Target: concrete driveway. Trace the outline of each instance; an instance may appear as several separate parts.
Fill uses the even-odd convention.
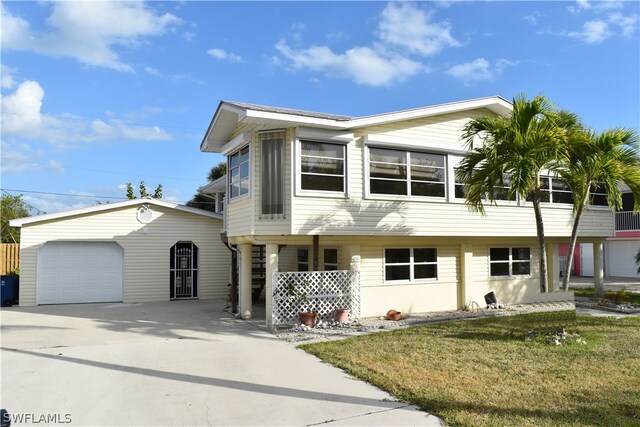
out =
[[[355,379],[259,329],[253,324],[234,319],[223,311],[223,303],[218,301],[177,301],[162,303],[128,304],[94,304],[2,309],[1,314],[1,407],[30,424],[47,417],[51,421],[71,421],[70,425],[313,425],[326,423],[332,425],[440,425],[440,420],[404,403],[395,401],[387,393]]]

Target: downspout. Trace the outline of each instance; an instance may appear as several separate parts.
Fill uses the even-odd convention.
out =
[[[236,245],[230,245],[228,238],[223,238],[221,234],[221,240],[230,251],[232,256],[231,269],[231,310],[232,314],[238,313],[238,285],[239,287],[238,278],[238,250]]]

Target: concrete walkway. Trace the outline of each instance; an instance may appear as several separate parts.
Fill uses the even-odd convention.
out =
[[[216,301],[177,301],[168,303],[124,304],[95,304],[3,309],[0,313],[2,346],[1,358],[2,404],[14,417],[31,416],[32,422],[42,416],[71,419],[71,425],[441,425],[441,420],[405,403],[396,401],[388,394],[366,383],[359,381],[278,339],[249,323],[230,318],[222,309],[223,303]]]

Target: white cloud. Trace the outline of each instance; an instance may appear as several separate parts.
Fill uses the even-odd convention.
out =
[[[2,9],[3,30],[2,35],[2,48],[9,50],[27,50],[55,56],[69,57],[88,65],[105,67],[126,72],[134,72],[131,66],[122,62],[120,57],[116,51],[117,47],[135,48],[139,46],[146,37],[162,35],[171,27],[179,24],[183,21],[171,14],[159,14],[142,2],[58,2],[52,3],[52,11],[46,22],[51,28],[50,32],[38,33],[32,31],[27,21],[12,14],[3,4]]]
[[[608,21],[613,24],[617,25],[621,29],[624,36],[630,36],[635,33],[638,29],[638,15],[625,16],[620,13],[614,13],[609,16]]]
[[[273,63],[280,66],[289,64],[292,69],[299,70],[305,69],[322,73],[328,77],[349,79],[358,84],[374,86],[384,86],[403,81],[421,72],[429,72],[429,68],[414,56],[424,57],[434,55],[446,48],[459,46],[459,42],[451,35],[451,26],[447,21],[433,22],[434,12],[426,10],[412,3],[400,3],[393,2],[387,4],[380,15],[374,39],[369,46],[356,46],[337,52],[329,46],[317,45],[305,48],[296,47],[300,44],[300,32],[305,26],[297,24],[292,27],[293,32],[288,38],[279,40],[275,47],[282,56],[273,58]],[[335,40],[331,32],[327,38]],[[287,60],[282,63],[281,58]]]
[[[43,152],[39,150],[33,150],[28,144],[13,144],[3,141],[1,154],[0,169],[3,174],[16,174],[20,173],[41,171],[46,170],[62,175],[65,171],[61,163],[57,160],[52,159],[46,160],[43,159]]]
[[[230,62],[231,63],[237,63],[242,62],[241,56],[235,54],[218,48],[212,48],[207,51],[208,54],[214,58]]]
[[[532,13],[523,17],[523,21],[524,20],[528,23],[533,26],[537,25],[540,18],[544,16],[541,12],[536,11]]]
[[[150,74],[157,77],[161,76],[161,75],[160,71],[152,67],[147,66],[147,67],[144,68],[145,71]]]
[[[15,92],[2,97],[1,103],[2,107],[1,119],[3,138],[9,137],[30,139],[42,141],[62,147],[68,147],[85,143],[118,140],[143,140],[147,141],[170,140],[172,136],[158,126],[138,126],[127,121],[111,118],[106,122],[100,119],[88,120],[82,117],[69,114],[62,114],[54,115],[43,113],[42,109],[45,92],[37,81],[25,81],[18,86]]]
[[[195,33],[187,31],[188,32],[184,32],[182,36],[184,40],[188,42],[192,42],[196,37],[197,36]]]
[[[1,89],[10,89],[14,87],[16,83],[14,77],[16,70],[2,64],[0,69],[1,79]]]
[[[511,61],[504,59],[499,59],[492,64],[484,58],[478,58],[470,62],[454,65],[445,72],[453,77],[462,81],[466,87],[478,82],[483,81],[490,81],[502,73],[505,68],[509,66],[514,66],[519,63],[516,61]]]
[[[571,13],[576,14],[586,10],[593,11],[604,11],[623,8],[624,6],[623,2],[618,0],[599,0],[594,2],[587,0],[577,0],[575,5],[568,6],[567,8]]]
[[[348,78],[353,80],[358,84],[362,84],[374,86],[382,86],[401,81],[419,72],[422,68],[421,63],[396,55],[385,56],[370,48],[357,46],[346,51],[342,54],[336,54],[329,48],[325,46],[313,46],[307,49],[294,50],[285,41],[281,40],[277,43],[276,48],[279,52],[291,61],[294,69],[308,69],[325,73],[328,77]]]
[[[576,32],[569,32],[567,36],[579,39],[588,44],[594,44],[601,43],[612,35],[607,22],[600,20],[596,20],[592,21],[587,21],[583,26],[583,30]]]
[[[451,35],[451,25],[447,22],[431,22],[434,13],[426,11],[410,3],[398,3],[394,2],[388,4],[382,13],[378,28],[381,42],[388,46],[399,47],[417,55],[429,56],[437,53],[447,47],[454,47],[459,46],[459,42]]]

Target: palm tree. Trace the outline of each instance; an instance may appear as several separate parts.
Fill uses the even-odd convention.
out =
[[[631,130],[619,128],[607,130],[601,133],[588,130],[577,131],[569,140],[569,148],[568,157],[558,165],[557,171],[571,189],[573,193],[574,202],[573,206],[574,214],[574,221],[562,286],[564,290],[568,289],[570,275],[581,216],[589,202],[590,195],[596,186],[606,192],[608,205],[615,210],[619,209],[622,203],[622,197],[619,184],[624,183],[629,187],[634,196],[635,202],[634,210],[640,210],[640,144],[637,133]],[[596,290],[596,296],[602,297],[604,292],[603,287],[599,286]]]
[[[537,96],[529,101],[523,94],[513,98],[513,108],[509,117],[495,116],[483,117],[471,120],[465,127],[463,137],[469,151],[457,169],[457,177],[466,184],[466,204],[474,211],[485,214],[484,203],[495,204],[496,198],[508,185],[507,198],[514,200],[519,196],[522,200],[529,197],[533,204],[535,215],[538,244],[541,293],[547,291],[547,266],[544,231],[541,207],[541,186],[540,173],[553,161],[564,156],[568,130],[577,125],[578,121],[575,115],[557,110],[544,96]],[[483,145],[476,148],[472,147],[477,136],[483,140]]]

